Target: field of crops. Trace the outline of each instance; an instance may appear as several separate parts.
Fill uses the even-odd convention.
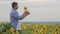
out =
[[[21,25],[22,27],[23,34],[60,34],[60,25],[58,24],[23,24]]]
[[[21,24],[21,30],[22,28],[21,34],[60,34],[60,24]],[[12,34],[14,34],[12,26],[9,30],[9,26],[11,25],[8,25],[6,26],[8,30],[7,29],[6,34],[8,34],[10,32]],[[1,32],[4,32],[2,31],[1,30],[2,30],[1,27],[1,25],[4,29],[4,25],[3,27],[4,24],[0,25],[0,33]],[[18,32],[15,34],[20,34]],[[4,33],[4,34],[5,34],[6,33]]]

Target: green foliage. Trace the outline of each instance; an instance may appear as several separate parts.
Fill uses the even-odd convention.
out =
[[[3,23],[1,24],[0,25],[0,32],[5,32],[11,28],[13,26],[9,23]]]

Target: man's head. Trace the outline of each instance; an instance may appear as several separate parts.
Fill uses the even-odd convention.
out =
[[[12,8],[15,10],[19,9],[18,8],[18,3],[17,2],[13,2],[12,4]]]

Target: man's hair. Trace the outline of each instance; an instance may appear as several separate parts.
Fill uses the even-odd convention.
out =
[[[17,2],[13,2],[12,4],[12,8],[14,8],[18,3]]]

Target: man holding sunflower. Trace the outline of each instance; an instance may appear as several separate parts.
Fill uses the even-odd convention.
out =
[[[27,11],[23,11],[25,12],[21,15],[19,15],[17,10],[18,8],[18,3],[17,2],[13,2],[12,5],[12,9],[10,13],[10,22],[13,27],[14,31],[16,31],[17,26],[19,22],[19,20],[20,20],[24,19],[28,14],[29,16],[29,13],[26,9],[27,9],[25,6],[25,10]],[[19,29],[18,31],[20,31]]]

